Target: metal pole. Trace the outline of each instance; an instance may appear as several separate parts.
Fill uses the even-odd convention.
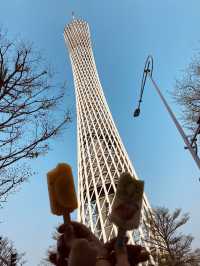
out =
[[[199,169],[200,169],[200,160],[198,156],[195,152],[190,143],[181,126],[177,120],[171,109],[163,96],[158,86],[148,71],[148,75],[152,82],[154,86],[162,101],[166,108],[169,113],[169,114],[174,122],[176,127],[183,139],[185,144],[188,148]]]

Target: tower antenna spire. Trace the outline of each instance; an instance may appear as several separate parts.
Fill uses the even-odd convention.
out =
[[[75,14],[73,10],[72,13],[72,19],[75,20]]]

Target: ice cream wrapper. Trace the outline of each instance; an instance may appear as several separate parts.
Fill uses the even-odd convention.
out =
[[[142,181],[137,180],[132,176],[128,173],[124,173],[120,176],[115,197],[110,216],[110,220],[117,226],[122,229],[126,230],[130,230],[138,228],[140,223],[141,210],[143,197],[144,187],[144,182]]]

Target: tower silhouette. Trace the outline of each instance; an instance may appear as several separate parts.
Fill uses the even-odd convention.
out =
[[[96,235],[100,239],[106,241],[115,236],[117,232],[116,227],[110,223],[108,215],[111,209],[118,179],[122,172],[130,172],[136,179],[138,178],[121,140],[105,98],[96,67],[90,39],[90,33],[88,24],[84,21],[79,19],[73,19],[71,23],[67,25],[64,30],[64,37],[68,49],[71,62],[74,80],[76,97],[77,119],[78,162],[78,200],[79,204],[78,215],[78,220],[88,226]],[[149,234],[145,218],[151,209],[145,195],[144,197],[141,218],[141,225],[139,229],[133,233],[128,233],[132,243],[141,241],[145,234]]]

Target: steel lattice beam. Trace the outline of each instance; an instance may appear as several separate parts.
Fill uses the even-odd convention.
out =
[[[108,240],[116,235],[116,228],[109,222],[108,213],[110,212],[118,178],[121,173],[126,171],[138,178],[136,173],[121,140],[105,98],[101,84],[98,75],[93,54],[90,38],[90,33],[88,24],[82,20],[73,20],[70,24],[66,25],[64,32],[65,41],[68,48],[71,62],[74,80],[76,97],[77,118],[78,163],[78,199],[79,203],[78,216],[78,220],[88,226],[98,237],[104,241]],[[136,242],[136,235],[140,242],[144,234],[148,234],[148,227],[145,221],[145,217],[151,210],[150,206],[146,197],[144,195],[142,214],[142,223],[137,233],[129,233],[132,243]]]

